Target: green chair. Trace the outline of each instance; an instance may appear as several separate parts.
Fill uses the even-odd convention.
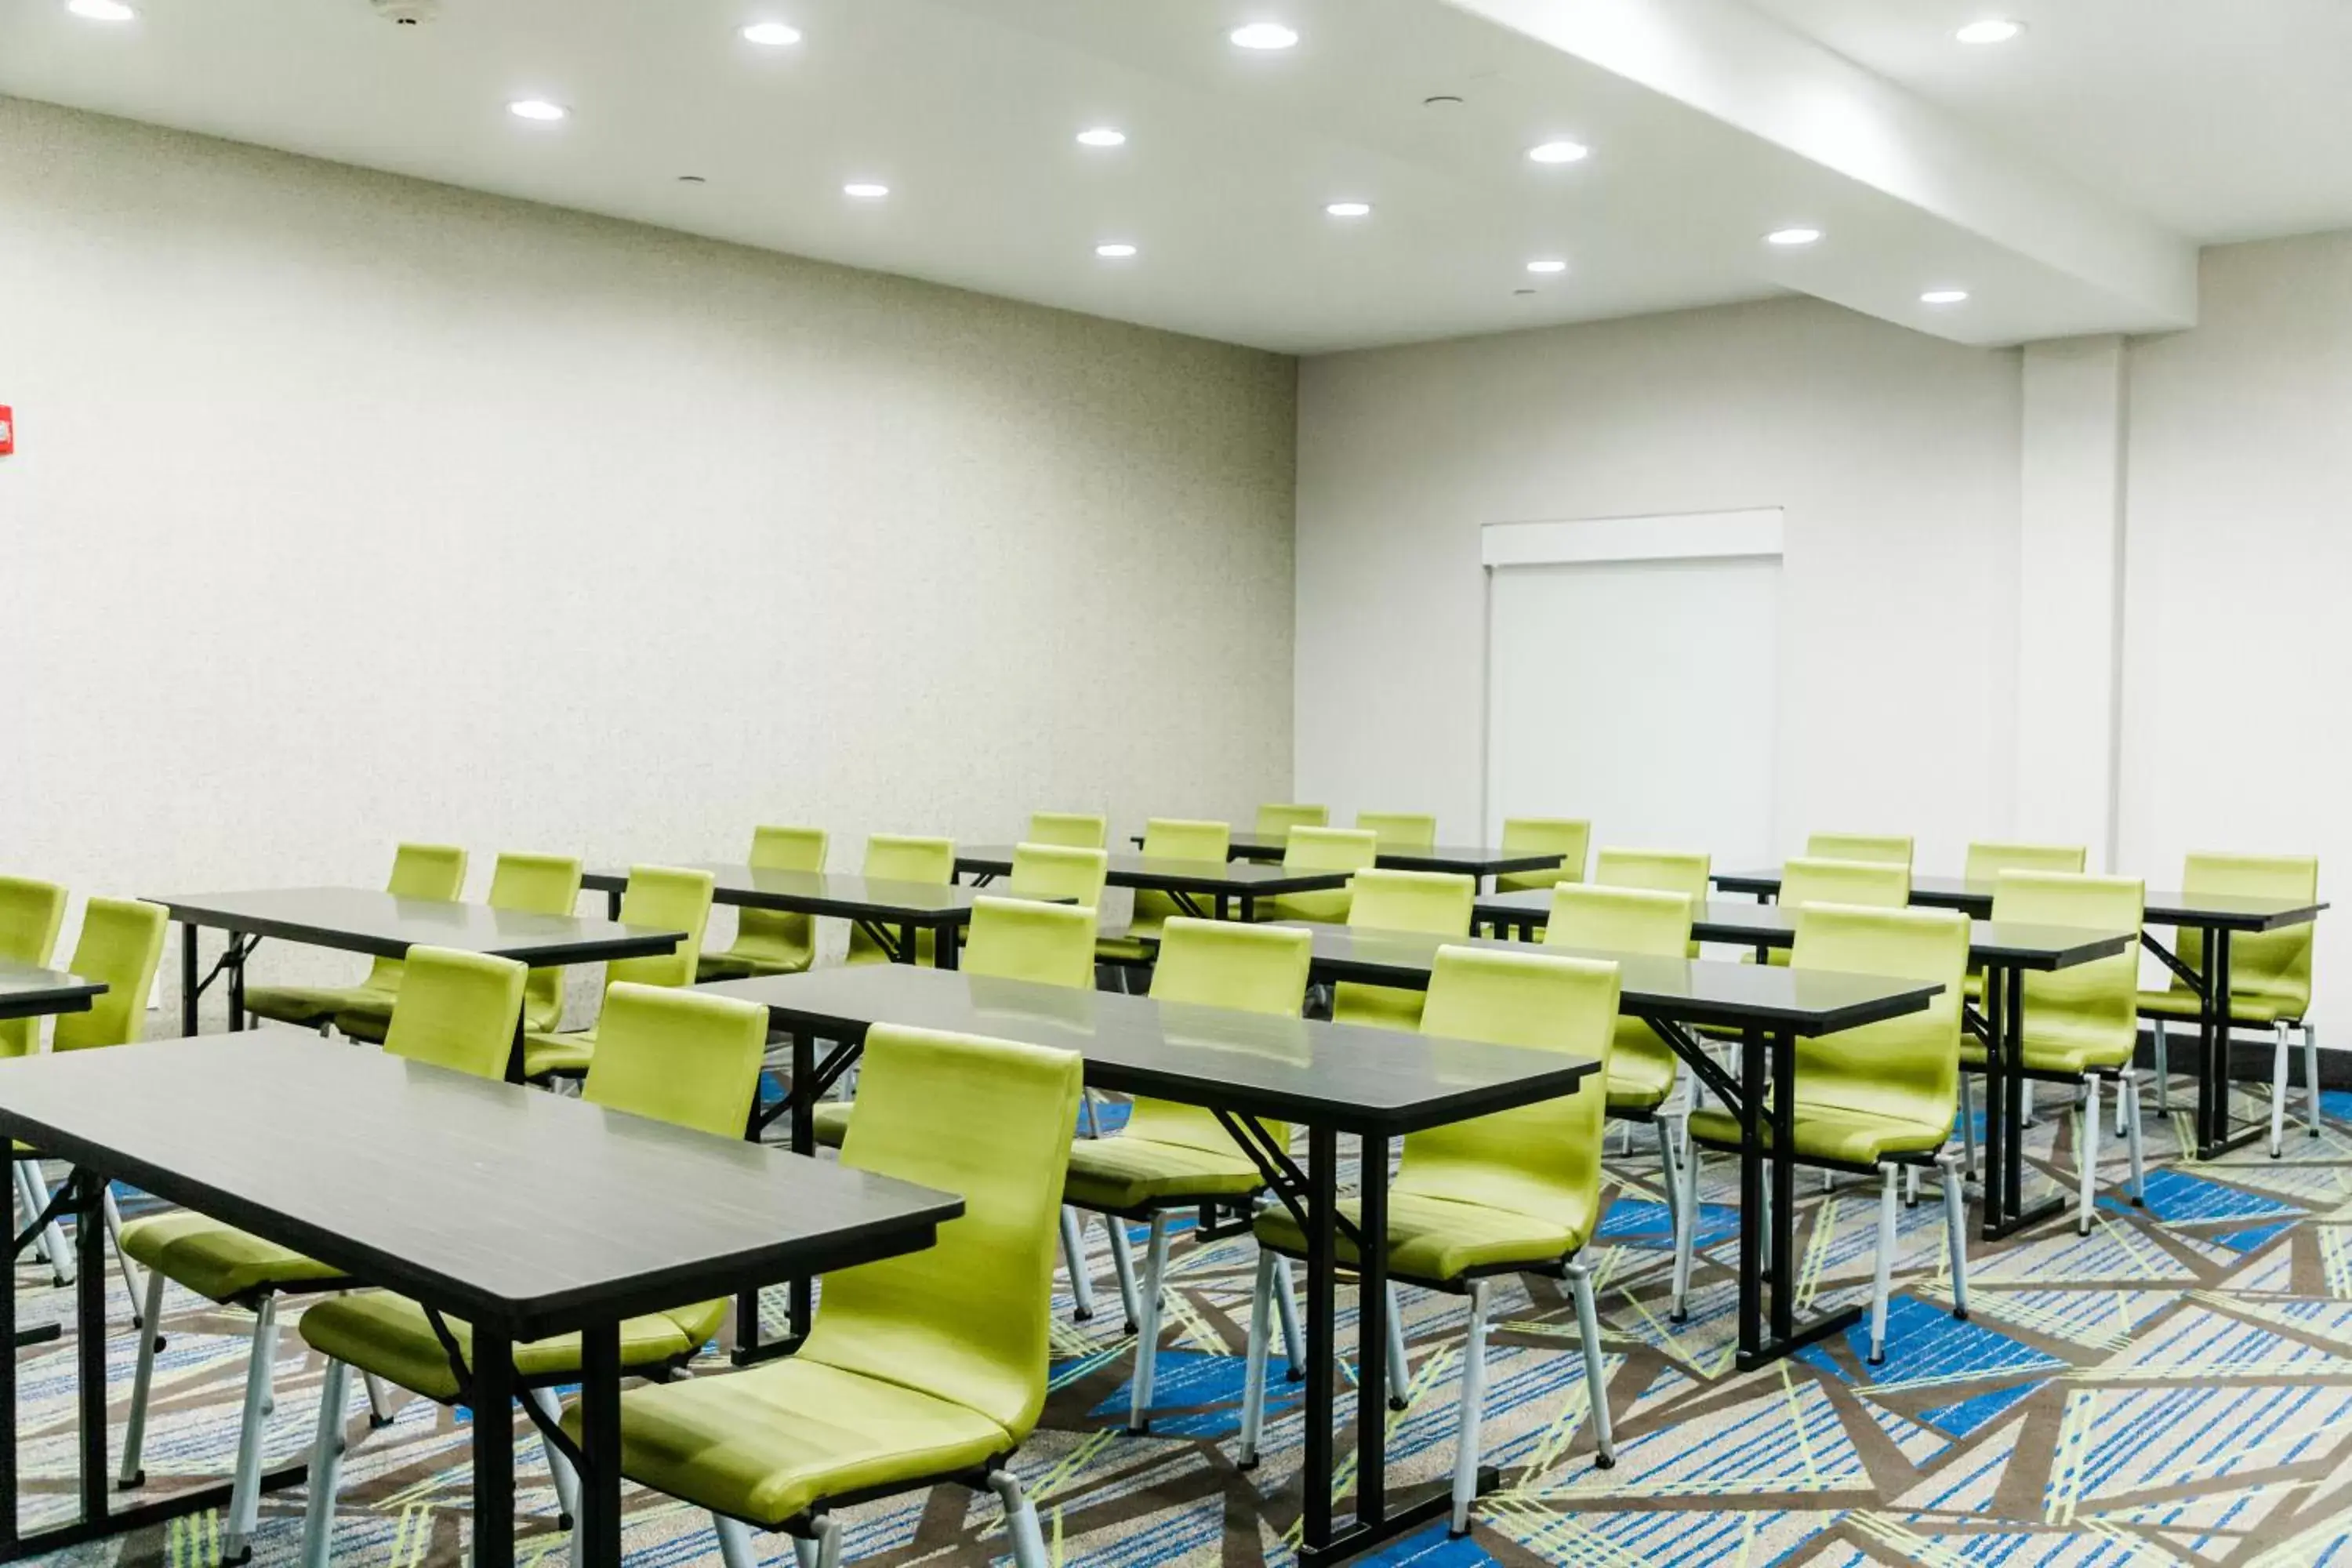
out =
[[[1507,818],[1503,825],[1500,847],[1507,854],[1559,853],[1562,865],[1553,869],[1498,874],[1495,882],[1497,892],[1549,889],[1562,882],[1583,882],[1589,851],[1591,826],[1587,819]]]
[[[1909,904],[1910,877],[1908,866],[1889,861],[1849,860],[1810,856],[1792,858],[1784,865],[1780,901],[1783,908],[1794,910],[1818,904],[1901,910]],[[1775,966],[1785,966],[1790,962],[1788,949],[1769,951],[1766,960]]]
[[[2310,922],[2267,932],[2236,932],[2231,942],[2231,1027],[2267,1028],[2273,1033],[2273,1087],[2269,1151],[2274,1159],[2283,1153],[2284,1108],[2289,1087],[2290,1032],[2300,1031],[2305,1063],[2310,1135],[2320,1135],[2321,1108],[2316,1037],[2307,1016],[2311,996],[2315,924]],[[2183,867],[2182,889],[2187,894],[2223,894],[2309,900],[2317,899],[2318,863],[2315,858],[2191,853]],[[2199,994],[2176,974],[2165,989],[2138,992],[2137,1013],[2152,1021],[2155,1077],[2158,1110],[2168,1108],[2167,1024],[2198,1022],[2202,1011]],[[2179,932],[2177,957],[2201,973],[2205,960],[2204,933],[2185,929]]]
[[[578,858],[505,851],[498,857],[488,898],[489,908],[563,917],[574,913],[582,884],[582,864]],[[560,967],[542,967],[530,970],[522,1004],[521,1025],[526,1030],[551,1032],[560,1025],[564,1000],[564,970]],[[339,1013],[333,1021],[337,1030],[354,1039],[380,1044],[385,1037],[389,1020],[369,1013]]]
[[[950,838],[877,834],[868,837],[860,874],[866,879],[948,886],[954,880],[954,844]],[[889,962],[889,952],[861,924],[852,922],[846,962],[853,964]],[[917,963],[935,963],[935,933],[925,930],[917,934]]]
[[[1906,1167],[1934,1165],[1941,1176],[1956,1319],[1967,1318],[1965,1220],[1958,1157],[1947,1151],[1958,1098],[1961,1022],[1959,986],[1969,952],[1969,921],[1958,911],[1927,909],[1876,909],[1816,903],[1798,910],[1793,967],[1934,982],[1943,987],[1924,1011],[1796,1043],[1794,1160],[1826,1170],[1879,1173],[1882,1185],[1867,1359],[1875,1365],[1884,1360],[1891,1262],[1895,1253],[1899,1173]],[[1738,1120],[1726,1110],[1694,1110],[1673,1282],[1673,1315],[1681,1321],[1689,1283],[1702,1148],[1738,1152],[1742,1135]]]
[[[1065,1205],[1104,1218],[1114,1268],[1139,1343],[1131,1388],[1130,1432],[1148,1431],[1169,1246],[1168,1216],[1181,1209],[1253,1205],[1264,1189],[1259,1168],[1207,1109],[1137,1096],[1125,1128],[1115,1136],[1083,1142],[1070,1154]],[[1150,993],[1153,1001],[1297,1017],[1302,1007],[1312,952],[1311,935],[1295,928],[1176,919],[1166,921]],[[1149,1223],[1148,1256],[1141,1292],[1137,1292],[1124,1220]],[[1276,1143],[1287,1146],[1287,1126],[1267,1124]],[[1293,843],[1316,829],[1294,831]]]
[[[602,1041],[583,1086],[583,1100],[614,1111],[667,1121],[720,1138],[741,1139],[754,1101],[767,1032],[767,1010],[757,1005],[682,989],[622,982],[608,987],[600,1025]],[[471,1396],[422,1305],[392,1292],[373,1290],[323,1300],[302,1314],[299,1329],[307,1345],[327,1357],[299,1561],[309,1568],[325,1568],[340,1469],[348,1445],[344,1415],[352,1367],[447,1406]],[[620,1362],[625,1375],[666,1377],[685,1366],[719,1329],[729,1303],[719,1300],[631,1318],[619,1325]],[[557,1415],[551,1389],[581,1380],[581,1337],[570,1334],[512,1345],[514,1381],[520,1395],[551,1419]],[[549,1462],[564,1514],[575,1513],[576,1480],[567,1462],[551,1449]],[[471,1355],[470,1325],[444,1318],[460,1358]]]
[[[0,957],[37,967],[49,967],[68,900],[67,889],[58,885],[22,878],[0,876]],[[46,1209],[49,1198],[38,1162],[19,1158],[14,1163],[15,1190],[29,1219]],[[39,1044],[39,1019],[0,1020],[0,1058],[32,1055]],[[60,1227],[53,1224],[43,1228],[39,1245],[58,1285],[72,1279],[72,1255]]]
[[[1810,836],[1805,855],[1816,858],[1899,864],[1908,868],[1914,859],[1914,841],[1910,837],[1820,833]]]
[[[1156,952],[1159,934],[1166,920],[1185,916],[1185,907],[1171,893],[1139,889],[1134,893],[1131,916],[1126,933],[1101,937],[1097,950],[1099,963],[1118,966],[1122,981],[1134,970],[1149,966]],[[1219,821],[1155,818],[1148,822],[1141,854],[1148,858],[1213,862],[1221,867],[1226,862],[1230,847],[1230,825]]]
[[[332,1268],[201,1214],[183,1210],[141,1218],[123,1226],[121,1248],[150,1271],[118,1483],[126,1489],[143,1485],[142,1451],[167,1279],[217,1304],[255,1313],[231,1498],[226,1521],[222,1561],[239,1562],[247,1556],[257,1513],[264,1423],[272,1407],[278,1322],[276,1306],[280,1294],[347,1289],[350,1280]],[[503,1075],[524,997],[527,973],[519,963],[479,954],[421,946],[412,948],[383,1048],[392,1055],[490,1079]],[[378,1409],[389,1400],[379,1385],[371,1387],[372,1405]]]
[[[1593,885],[1681,893],[1690,900],[1695,919],[1706,907],[1711,892],[1711,858],[1706,854],[1611,847],[1598,851],[1592,879]],[[1699,957],[1699,942],[1687,943],[1687,957]]]
[[[1374,868],[1381,847],[1377,834],[1371,830],[1299,826],[1290,830],[1282,864],[1286,870],[1359,872]],[[1352,900],[1347,888],[1330,890],[1286,894],[1270,900],[1266,912],[1273,919],[1343,924],[1349,918]]]
[[[933,1247],[827,1275],[808,1338],[792,1358],[744,1373],[634,1389],[622,1395],[621,1469],[628,1479],[710,1511],[726,1568],[749,1568],[759,1560],[750,1529],[791,1532],[802,1563],[839,1568],[843,1531],[833,1507],[951,1481],[993,1490],[1003,1501],[1016,1568],[1046,1568],[1048,1558],[1035,1513],[1009,1468],[1011,1457],[1035,1426],[1046,1395],[1055,1218],[1083,1076],[1078,1056],[1024,1045],[878,1025],[866,1037],[863,1114],[842,1152],[842,1163],[961,1195],[964,1215],[940,1226]],[[564,1415],[567,1430],[580,1434],[576,1405]]]
[[[1412,932],[1458,938],[1468,936],[1476,893],[1475,879],[1457,874],[1369,868],[1356,872],[1349,887],[1349,927],[1354,931]],[[1425,997],[1421,990],[1346,982],[1334,987],[1332,1022],[1411,1031],[1419,1027]]]
[[[1692,924],[1692,902],[1686,895],[1655,890],[1570,884],[1555,887],[1545,945],[1597,953],[1624,953],[1685,960]],[[1677,1228],[1681,1199],[1680,1151],[1689,1106],[1674,1095],[1679,1078],[1679,1058],[1651,1024],[1621,1016],[1613,1032],[1606,1086],[1606,1111],[1610,1117],[1653,1125],[1656,1135],[1664,1202]]]
[[[1108,841],[1108,820],[1101,815],[1038,812],[1033,813],[1024,841],[1034,844],[1100,850],[1106,848]]]
[[[1003,890],[1011,898],[1072,902],[1091,910],[1099,909],[1107,878],[1108,852],[1099,847],[1066,847],[1039,843],[1015,845],[1011,870]]]
[[[1280,803],[1260,805],[1255,813],[1254,830],[1256,835],[1264,837],[1286,837],[1291,828],[1297,826],[1327,826],[1329,816],[1328,805]]]
[[[400,982],[401,960],[377,957],[365,979],[354,987],[249,986],[244,993],[245,1010],[252,1016],[323,1031],[338,1015],[369,1016],[377,1020],[376,1037],[380,1038],[383,1020],[388,1020]],[[398,898],[452,902],[460,898],[468,858],[463,847],[404,843],[398,847],[386,890]],[[184,1026],[192,1035],[196,1026],[189,1019]]]
[[[2085,847],[1996,842],[1971,842],[1967,848],[1964,876],[1969,882],[1992,883],[2005,871],[2012,869],[2078,874],[2085,870],[2087,856]],[[1983,999],[1983,971],[1972,966],[1964,986],[1968,1003],[1980,1005]],[[2158,1104],[2163,1105],[2162,1079],[2158,1078]]]
[[[711,906],[714,879],[710,871],[636,865],[631,868],[618,916],[622,924],[685,931],[685,938],[671,952],[610,962],[606,966],[605,993],[608,999],[615,984],[670,989],[688,985],[696,971],[699,946]],[[530,1031],[524,1035],[523,1076],[529,1080],[579,1077],[586,1072],[597,1048],[600,1023],[586,1029],[562,1033]]]
[[[1358,812],[1355,827],[1375,833],[1381,852],[1425,851],[1434,847],[1437,819],[1430,815],[1369,812]]]
[[[1393,1280],[1468,1298],[1470,1310],[1457,1423],[1452,1525],[1456,1536],[1467,1531],[1479,1466],[1486,1335],[1495,1279],[1531,1272],[1567,1279],[1574,1298],[1600,1468],[1614,1466],[1614,1453],[1591,1278],[1578,1255],[1593,1236],[1601,1216],[1602,1094],[1578,1092],[1543,1102],[1407,1135],[1391,1191],[1385,1250]],[[1616,963],[1540,953],[1450,947],[1440,949],[1432,971],[1423,1027],[1433,1036],[1547,1050],[1608,1062],[1621,991]],[[1261,1247],[1244,1373],[1240,1467],[1255,1465],[1265,1403],[1265,1306],[1275,1284],[1274,1257],[1304,1258],[1307,1237],[1287,1207],[1262,1212],[1254,1227]],[[1342,1233],[1337,1245],[1342,1267],[1357,1262],[1359,1248]],[[1360,1218],[1360,1206],[1351,1199],[1341,1204],[1351,1221]]]
[[[815,950],[813,917],[806,914],[744,908],[738,911],[737,937],[730,948],[701,953],[696,968],[697,984],[801,973],[812,967]],[[763,826],[755,827],[748,865],[755,868],[822,873],[828,848],[827,836],[822,828]]]

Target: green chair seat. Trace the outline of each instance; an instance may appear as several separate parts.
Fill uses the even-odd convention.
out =
[[[1800,1159],[1873,1166],[1895,1155],[1932,1153],[1941,1149],[1950,1131],[1949,1124],[1935,1125],[1895,1118],[1882,1110],[1858,1110],[1806,1100],[1801,1088],[1796,1113],[1796,1151]],[[1690,1137],[1717,1149],[1738,1150],[1742,1135],[1738,1121],[1724,1110],[1710,1109],[1693,1111],[1688,1120]],[[1767,1126],[1762,1146],[1771,1147],[1770,1129]]]
[[[2231,1000],[2231,1020],[2236,1024],[2268,1026],[2284,1020],[2299,1021],[2305,1010],[2300,997],[2252,994],[2233,989]],[[2183,987],[2165,990],[2139,990],[2137,1010],[2140,1016],[2192,1020],[2201,1017],[2201,999]]]
[[[698,960],[696,975],[697,984],[774,976],[805,972],[809,965],[749,956],[731,951],[703,953]]]
[[[201,1214],[175,1211],[128,1221],[121,1228],[121,1247],[124,1255],[215,1302],[233,1302],[256,1290],[315,1284],[342,1278],[340,1270]]]
[[[373,1037],[380,1041],[383,1028],[387,1026],[397,997],[396,988],[362,984],[344,987],[250,986],[245,993],[246,1010],[256,1016],[300,1027],[313,1027],[348,1014],[373,1023],[377,1032]]]
[[[1124,1136],[1080,1142],[1071,1152],[1064,1190],[1065,1202],[1082,1207],[1116,1213],[1199,1198],[1248,1195],[1263,1185],[1264,1179],[1255,1163],[1230,1144],[1223,1152],[1137,1137]]]
[[[393,1293],[370,1291],[320,1301],[301,1316],[302,1339],[320,1352],[378,1374],[400,1387],[446,1404],[458,1398],[459,1391],[446,1354],[420,1303]],[[657,1367],[690,1356],[719,1329],[726,1303],[715,1302],[625,1320],[619,1327],[623,1370]],[[514,1344],[515,1373],[523,1379],[538,1379],[576,1372],[583,1363],[580,1337],[574,1333]],[[444,1317],[455,1341],[470,1356],[471,1331],[467,1323]]]
[[[1607,1110],[1613,1112],[1646,1111],[1663,1103],[1672,1091],[1677,1079],[1676,1064],[1671,1057],[1664,1058],[1626,1049],[1622,1045],[1612,1051],[1606,1082]],[[1622,1042],[1629,1032],[1623,1026],[1630,1023],[1646,1034],[1648,1027],[1635,1020],[1621,1020],[1615,1037]]]
[[[853,1101],[828,1100],[821,1102],[812,1109],[815,1142],[824,1146],[840,1148],[846,1136],[854,1109]]]
[[[592,1029],[559,1034],[526,1032],[524,1038],[524,1078],[534,1080],[545,1076],[576,1076],[585,1074],[593,1059],[596,1047],[596,1030]]]
[[[1155,946],[1132,937],[1114,935],[1098,938],[1096,946],[1097,960],[1101,963],[1139,964],[1150,962],[1157,951]]]
[[[1389,1264],[1393,1276],[1439,1284],[1457,1280],[1472,1272],[1508,1267],[1553,1268],[1588,1241],[1595,1215],[1588,1212],[1572,1229],[1547,1219],[1399,1190],[1391,1194]],[[1307,1238],[1288,1209],[1277,1206],[1264,1212],[1253,1227],[1259,1244],[1294,1258],[1306,1257]],[[1344,1267],[1359,1263],[1359,1248],[1342,1233],[1338,1234],[1338,1255]],[[1352,1224],[1361,1218],[1357,1200],[1348,1199],[1339,1207]]]
[[[658,1400],[623,1395],[627,1470],[630,1479],[719,1513],[772,1528],[802,1512],[816,1500],[981,1468],[1018,1447],[1013,1436],[982,1414],[915,1388],[801,1358],[743,1373],[663,1386]],[[577,1439],[580,1426],[576,1402],[564,1412],[564,1426]]]

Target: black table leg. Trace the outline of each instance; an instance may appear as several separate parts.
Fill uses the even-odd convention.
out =
[[[1257,911],[1257,900],[1255,894],[1244,894],[1242,898],[1242,921],[1245,923],[1255,923],[1258,918]]]
[[[961,929],[958,923],[950,921],[935,927],[935,966],[941,971],[955,971],[960,965],[959,949]]]
[[[182,1030],[186,1037],[197,1034],[197,1010],[199,1000],[198,953],[195,924],[184,921],[180,923],[181,947]]]
[[[103,1177],[94,1171],[77,1169],[68,1179],[77,1182],[75,1209],[77,1377],[79,1409],[79,1492],[83,1524],[106,1521],[109,1510],[110,1443],[107,1389],[105,1294],[110,1273],[104,1254]]]
[[[1317,1125],[1309,1129],[1306,1325],[1307,1352],[1304,1422],[1302,1562],[1307,1551],[1328,1547],[1332,1536],[1336,1396],[1335,1375],[1337,1133],[1328,1125]]]
[[[508,1564],[513,1562],[514,1520],[514,1384],[510,1340],[476,1326],[472,1340],[473,1502],[474,1520],[472,1562],[478,1564]]]
[[[582,1447],[584,1462],[580,1479],[583,1561],[591,1568],[618,1568],[622,1559],[620,1357],[618,1323],[607,1321],[595,1326],[583,1333]]]
[[[1793,1036],[1783,1030],[1771,1034],[1771,1125],[1770,1279],[1772,1338],[1781,1342],[1791,1339],[1795,1330],[1794,1307],[1793,1210],[1795,1204],[1794,1157],[1796,1065]]]
[[[1983,1239],[1997,1238],[2004,1212],[2005,1184],[2003,1179],[2009,1141],[2005,1098],[2009,1076],[2002,1023],[2006,973],[2003,965],[1989,962],[1983,973],[1982,1014],[1986,1026],[1984,1042],[1985,1068],[1982,1098],[1984,1132],[1979,1147],[1981,1159],[1979,1224]]]
[[[2199,1062],[2200,1074],[2196,1124],[2199,1159],[2212,1159],[2264,1134],[2261,1123],[2249,1124],[2242,1132],[2232,1133],[2230,1067],[2231,971],[2231,932],[2225,928],[2205,931],[2204,996],[2200,1017]]]
[[[1764,1177],[1762,1139],[1765,1053],[1759,1031],[1747,1030],[1741,1047],[1740,1242],[1738,1251],[1738,1356],[1742,1364],[1761,1357],[1763,1332],[1762,1268]]]
[[[614,921],[619,921],[623,893],[622,889],[609,889],[606,893],[607,919]]]
[[[1230,896],[1221,889],[1215,896],[1214,906],[1214,918],[1221,921],[1230,919]]]
[[[794,1100],[792,1111],[791,1146],[795,1153],[811,1156],[814,1151],[814,1094],[809,1089],[815,1079],[814,1037],[804,1031],[795,1031],[792,1037]],[[788,1337],[795,1344],[807,1334],[813,1313],[814,1295],[812,1279],[804,1276],[788,1282],[789,1306]],[[757,1308],[759,1292],[750,1292],[753,1309],[751,1331],[755,1344],[760,1331]]]
[[[17,1446],[18,1368],[14,1350],[17,1343],[14,1278],[0,1294],[0,1343],[10,1347],[0,1366],[0,1553],[13,1551],[19,1539],[18,1501],[19,1482]]]
[[[919,956],[918,929],[912,925],[902,925],[899,929],[899,951],[896,957],[897,962],[910,965],[919,963]]]
[[[1389,1138],[1367,1133],[1360,1140],[1360,1280],[1356,1522],[1359,1527],[1378,1526],[1386,1517],[1385,1435],[1387,1403],[1388,1261],[1386,1257]]]
[[[243,1031],[246,1026],[245,996],[245,965],[247,950],[236,931],[227,931],[229,965],[226,976],[230,1031]]]

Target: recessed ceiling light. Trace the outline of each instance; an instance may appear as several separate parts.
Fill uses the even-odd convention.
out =
[[[132,20],[135,16],[134,8],[120,0],[68,0],[68,8],[73,14],[87,19],[107,22],[123,22]]]
[[[783,47],[798,44],[803,38],[800,30],[785,23],[774,21],[763,21],[746,26],[740,29],[740,36],[750,43],[770,47]]]
[[[1811,245],[1822,237],[1821,230],[1807,226],[1793,226],[1772,231],[1765,237],[1767,243],[1779,247],[1801,247]]]
[[[2024,24],[2008,18],[1988,18],[1968,24],[1958,29],[1955,35],[1958,41],[1969,44],[1994,44],[2012,40],[2024,30]]]
[[[1077,142],[1091,147],[1110,148],[1123,145],[1128,139],[1124,132],[1109,127],[1097,127],[1082,131],[1076,136]]]
[[[557,121],[567,118],[568,111],[564,107],[544,100],[527,99],[511,101],[508,106],[511,114],[519,118],[538,121]]]
[[[1277,50],[1289,48],[1298,43],[1298,34],[1292,29],[1278,23],[1263,22],[1245,25],[1233,30],[1229,37],[1231,42],[1237,47],[1255,50]]]
[[[1527,155],[1532,161],[1541,163],[1555,164],[1574,163],[1584,160],[1589,154],[1589,148],[1579,142],[1562,140],[1541,143],[1529,149]]]
[[[1343,218],[1357,218],[1370,216],[1372,209],[1370,204],[1358,201],[1341,201],[1328,204],[1325,210],[1328,216]]]
[[[1132,258],[1138,254],[1138,248],[1134,244],[1120,242],[1098,244],[1095,248],[1095,254],[1102,258],[1119,259]]]
[[[1933,306],[1953,305],[1966,301],[1969,297],[1968,291],[1956,289],[1944,289],[1925,291],[1919,297],[1922,303]]]
[[[1555,258],[1540,258],[1528,261],[1526,265],[1526,270],[1532,274],[1556,274],[1564,272],[1567,268],[1566,261]]]
[[[890,188],[887,184],[870,182],[851,182],[843,186],[844,195],[855,199],[865,200],[878,200],[888,196]]]

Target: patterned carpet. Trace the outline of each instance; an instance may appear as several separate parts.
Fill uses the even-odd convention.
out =
[[[1996,1247],[1972,1243],[1972,1322],[1950,1320],[1937,1203],[1905,1211],[1888,1362],[1867,1369],[1855,1342],[1835,1342],[1745,1376],[1733,1373],[1733,1166],[1710,1163],[1696,1293],[1686,1326],[1666,1323],[1667,1237],[1647,1138],[1611,1163],[1619,1184],[1594,1256],[1620,1463],[1594,1470],[1571,1307],[1562,1290],[1540,1280],[1503,1289],[1491,1362],[1487,1455],[1505,1473],[1465,1542],[1435,1529],[1365,1561],[1451,1568],[1475,1564],[2352,1564],[2352,1137],[2293,1134],[2283,1162],[2252,1149],[2207,1165],[2180,1161],[2179,1118],[2151,1127],[2148,1209],[2133,1210],[2111,1184],[2089,1238],[2061,1218]],[[1091,1227],[1101,1310],[1087,1326],[1059,1319],[1047,1416],[1017,1464],[1059,1561],[1100,1565],[1288,1563],[1295,1538],[1299,1431],[1296,1390],[1277,1384],[1265,1464],[1245,1475],[1233,1465],[1252,1257],[1246,1238],[1178,1246],[1153,1436],[1123,1434],[1132,1343],[1122,1336],[1100,1230]],[[469,1467],[466,1415],[417,1401],[354,1452],[342,1488],[336,1561],[405,1567],[464,1561]],[[151,1494],[228,1470],[248,1319],[182,1296],[172,1300],[147,1458]],[[995,1503],[950,1489],[872,1505],[848,1515],[847,1557],[874,1564],[1008,1561]],[[1391,1423],[1392,1475],[1404,1483],[1446,1475],[1464,1310],[1456,1299],[1406,1292],[1413,1400]],[[24,1354],[26,1522],[71,1510],[71,1341]],[[1803,1291],[1823,1306],[1866,1291],[1875,1202],[1861,1184],[1823,1195],[1809,1178],[1798,1231]],[[633,1492],[627,1556],[646,1566],[718,1561],[702,1516]],[[269,1461],[299,1457],[315,1422],[319,1368],[290,1328],[283,1333]],[[43,1562],[194,1564],[213,1561],[220,1521],[204,1517]],[[562,1563],[565,1548],[534,1437],[523,1440],[519,1561]],[[2033,1184],[2072,1178],[2073,1118],[2053,1114],[2028,1136]],[[257,1561],[293,1562],[303,1493],[265,1499]],[[16,1274],[23,1321],[66,1312],[70,1300],[31,1265]],[[119,1281],[110,1355],[118,1401],[128,1389],[132,1345]],[[2119,1141],[2102,1138],[2103,1176],[2122,1181]],[[762,1559],[791,1563],[789,1542],[769,1537]],[[2352,1096],[2329,1095],[2337,1126],[2352,1117]]]

